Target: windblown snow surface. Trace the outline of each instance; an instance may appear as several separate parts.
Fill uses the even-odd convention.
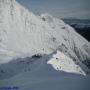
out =
[[[0,90],[4,90],[5,88],[12,87],[18,87],[17,90],[90,90],[90,84],[89,86],[90,81],[90,77],[89,72],[90,74],[90,43],[77,33],[75,31],[73,28],[66,24],[61,20],[54,17],[48,14],[43,14],[39,16],[34,15],[33,13],[29,11],[17,2],[18,1],[12,0],[0,0]]]

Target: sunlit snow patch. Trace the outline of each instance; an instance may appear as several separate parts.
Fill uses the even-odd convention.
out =
[[[63,52],[57,51],[57,53],[53,55],[52,59],[50,59],[47,63],[47,64],[51,64],[52,65],[54,69],[63,71],[67,72],[80,74],[85,75],[86,75],[86,74],[79,65],[75,64],[75,62],[70,58],[62,53]]]

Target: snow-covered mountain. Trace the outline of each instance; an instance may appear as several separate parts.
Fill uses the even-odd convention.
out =
[[[37,75],[40,73],[43,75],[47,76],[49,74],[55,74],[56,71],[57,72],[61,72],[59,71],[70,73],[86,75],[89,70],[88,68],[90,64],[90,43],[81,36],[75,32],[75,30],[71,27],[63,22],[62,20],[55,18],[52,16],[48,14],[43,14],[39,16],[34,15],[33,13],[29,11],[17,2],[14,0],[0,0],[0,79],[4,79],[7,78],[7,82],[9,78],[12,77],[11,80],[15,76],[18,78],[23,76],[24,75],[28,75],[26,74],[33,76],[32,73]],[[53,69],[57,70],[54,72],[52,69]],[[25,78],[27,76],[23,77]],[[20,75],[22,76],[17,76]]]

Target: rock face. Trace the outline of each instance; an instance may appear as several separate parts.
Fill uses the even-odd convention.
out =
[[[55,18],[48,14],[42,14],[41,16],[37,16],[35,15],[31,12],[26,9],[17,2],[14,0],[0,0],[0,63],[4,63],[7,62],[12,59],[18,57],[25,55],[30,56],[38,54],[50,54],[56,51],[57,50],[65,55],[70,58],[76,63],[74,64],[80,64],[78,65],[83,66],[82,63],[86,64],[89,68],[90,62],[90,43],[74,31],[73,28],[63,22],[62,20]],[[83,69],[85,69],[84,67]]]

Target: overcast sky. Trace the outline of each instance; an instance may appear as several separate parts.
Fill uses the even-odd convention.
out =
[[[48,13],[52,14],[54,16],[62,18],[68,18],[72,17],[73,18],[86,19],[90,19],[90,0],[16,0],[22,4],[30,10],[34,12],[35,14]]]

